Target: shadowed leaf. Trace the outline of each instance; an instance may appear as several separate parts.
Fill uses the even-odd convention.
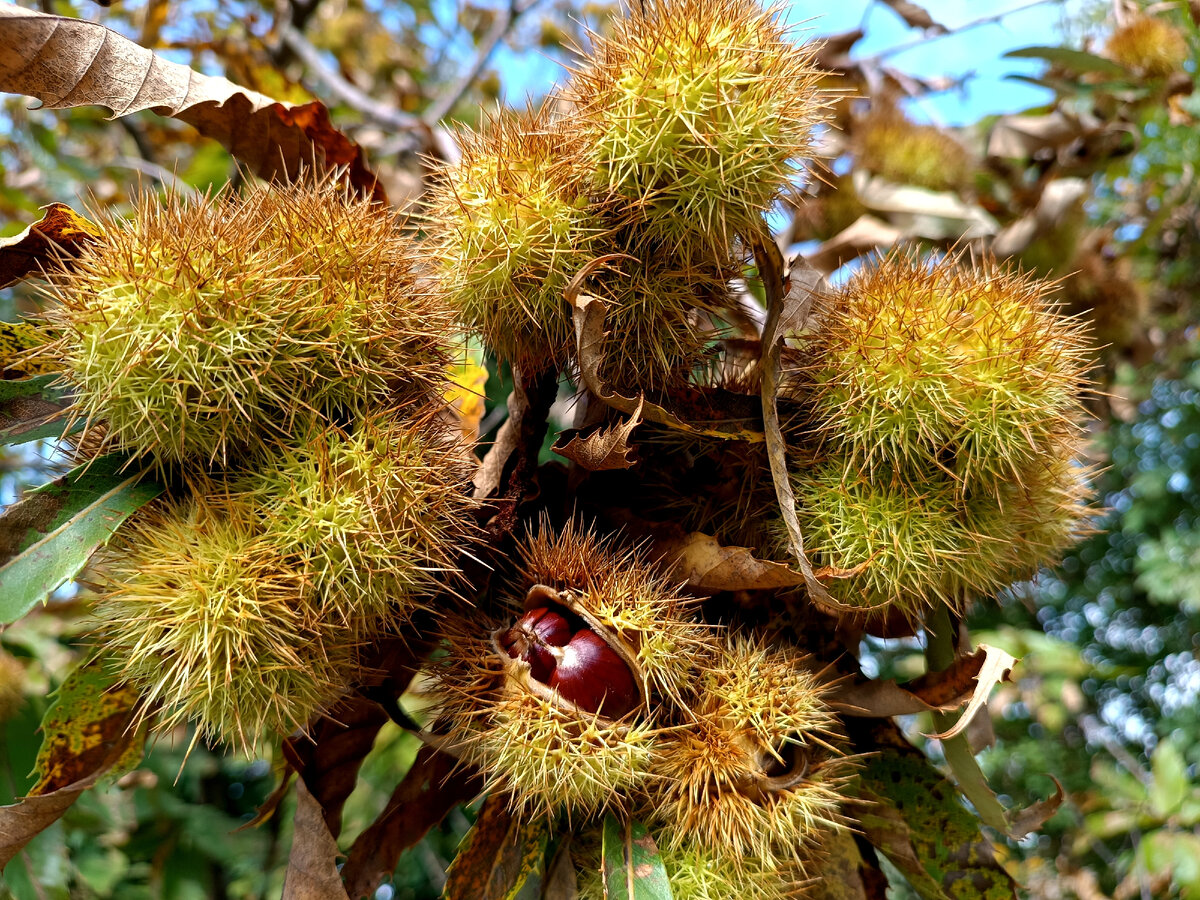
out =
[[[136,764],[141,758],[141,741],[127,742],[124,735],[134,721],[139,692],[126,684],[119,683],[110,661],[98,656],[77,667],[58,688],[42,720],[43,742],[37,758],[36,769],[38,780],[30,794],[48,794],[81,780],[109,760],[114,748],[129,742],[127,758],[113,760],[109,767],[118,774]]]
[[[475,900],[535,900],[540,896],[550,825],[544,818],[534,822],[521,823],[511,815],[503,797],[492,795],[485,801],[475,824],[465,838],[455,859],[449,868],[443,896],[449,900],[468,898]]]
[[[671,900],[672,896],[669,879],[657,847],[645,826],[636,822],[620,821],[610,813],[604,820],[602,846],[604,887],[607,900]]]
[[[97,548],[104,545],[124,520],[163,491],[160,485],[142,480],[142,471],[124,470],[126,459],[112,455],[82,466],[36,490],[0,515],[0,624],[15,621],[80,571]]]
[[[61,202],[48,205],[42,220],[31,225],[18,235],[0,240],[0,289],[53,266],[57,260],[77,255],[83,246],[99,237],[100,233],[94,225]],[[3,88],[4,63],[0,63],[0,89]],[[5,21],[4,11],[0,9],[0,29]]]
[[[182,120],[216,141],[257,174],[269,180],[295,180],[305,167],[344,168],[349,183],[365,195],[385,202],[383,187],[363,163],[362,150],[331,126],[326,106],[316,102],[295,106],[243,88],[223,78],[202,74],[186,66],[171,62],[101,25],[32,11],[0,3],[0,45],[8,50],[0,59],[0,91],[29,95],[41,101],[46,109],[56,109],[90,105],[104,106],[120,117],[145,109]]]
[[[454,758],[429,747],[422,747],[414,762],[393,793],[384,811],[353,843],[342,871],[347,893],[352,897],[372,895],[384,877],[393,871],[402,852],[415,844],[453,808],[475,796],[482,787],[482,780],[462,769]]]

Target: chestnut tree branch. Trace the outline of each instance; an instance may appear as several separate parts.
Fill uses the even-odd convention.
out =
[[[449,114],[477,79],[501,42],[507,37],[522,16],[541,0],[509,0],[507,6],[500,12],[487,33],[480,42],[473,63],[445,93],[436,99],[422,117],[424,122],[431,127]]]

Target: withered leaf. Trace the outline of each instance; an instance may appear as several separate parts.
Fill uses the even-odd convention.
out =
[[[832,687],[829,701],[847,715],[860,717],[883,718],[927,712],[946,712],[961,708],[970,702],[980,688],[978,677],[988,657],[989,647],[982,645],[972,653],[958,657],[947,670],[936,672],[930,672],[903,684],[890,680],[881,681],[843,680]],[[991,685],[987,685],[985,693],[990,692]]]
[[[699,532],[659,541],[655,548],[671,568],[673,576],[686,582],[689,588],[710,592],[783,588],[804,584],[803,576],[781,563],[760,560],[754,557],[752,548],[721,545],[715,537]]]
[[[220,77],[204,75],[186,66],[169,61],[102,25],[0,4],[0,43],[7,51],[0,59],[0,91],[24,94],[42,101],[44,108],[57,109],[88,105],[105,106],[117,117],[147,109],[188,123],[205,136],[216,140],[257,175],[270,180],[295,180],[306,167],[343,169],[348,182],[363,194],[385,202],[383,188],[363,162],[362,149],[331,126],[327,108],[319,102],[297,105],[279,102]]]
[[[882,248],[890,247],[903,237],[903,232],[871,214],[864,214],[845,229],[822,243],[807,259],[812,266],[824,273],[831,273],[846,263],[866,253]]]
[[[629,441],[633,431],[641,424],[642,400],[628,420],[584,434],[576,432],[564,433],[551,449],[556,453],[591,471],[600,471],[631,468],[636,462],[636,448],[630,446]],[[569,440],[563,441],[569,434]]]
[[[76,256],[88,244],[100,236],[99,230],[89,221],[76,213],[66,204],[53,203],[46,207],[43,218],[15,236],[0,239],[0,288],[6,287],[44,270],[53,268],[56,262]],[[0,80],[3,76],[3,64],[0,64]]]
[[[38,834],[58,820],[74,803],[83,791],[87,790],[125,758],[131,747],[145,736],[135,729],[126,729],[103,758],[98,760],[94,769],[75,782],[45,793],[29,796],[11,805],[0,808],[0,871]]]
[[[326,823],[324,810],[308,789],[302,777],[296,781],[297,803],[294,819],[292,843],[282,893],[282,900],[348,900],[337,866],[338,846]]]
[[[115,748],[126,746],[132,753],[134,766],[141,758],[141,744],[137,741],[130,742],[126,735],[135,722],[135,707],[141,695],[135,688],[118,680],[105,657],[97,656],[74,669],[59,687],[42,720],[43,741],[35,763],[38,780],[29,793],[33,795],[49,794],[83,779],[109,761],[109,769],[119,769],[128,765],[127,755],[111,758]]]
[[[545,818],[532,822],[521,822],[509,812],[505,798],[492,794],[485,800],[475,824],[464,840],[455,859],[449,867],[443,896],[449,898],[471,898],[475,900],[500,900],[516,896],[521,887],[532,878],[541,878],[545,860],[550,824]]]
[[[751,245],[767,299],[768,315],[763,333],[761,369],[761,397],[767,454],[781,516],[786,526],[791,552],[796,559],[810,597],[815,603],[835,612],[854,611],[833,599],[817,577],[805,553],[803,536],[796,510],[795,498],[788,471],[787,446],[782,434],[777,405],[778,390],[781,373],[781,352],[783,340],[789,332],[801,330],[818,295],[829,288],[822,275],[800,259],[793,262],[794,272],[786,273],[782,255],[764,224],[759,233],[754,236]]]
[[[454,807],[473,798],[482,789],[482,780],[459,766],[455,759],[430,747],[422,747],[410,768],[394,791],[384,811],[353,843],[341,873],[348,895],[353,898],[372,894],[386,875],[393,871],[402,852],[415,844]]]
[[[289,738],[283,744],[283,753],[289,764],[310,787],[305,788],[315,796],[318,807],[322,809],[328,831],[335,836],[340,833],[342,807],[356,785],[359,768],[372,747],[379,731],[388,720],[388,716],[378,704],[362,696],[352,695],[343,699],[313,726],[309,735]]]
[[[975,654],[983,653],[983,661],[974,677],[975,685],[971,698],[963,714],[951,729],[945,732],[928,736],[940,740],[949,740],[965,730],[972,719],[984,705],[993,688],[1002,681],[1008,680],[1010,672],[1018,660],[1002,649],[980,644]]]
[[[884,0],[885,5],[892,9],[908,26],[923,29],[941,34],[948,33],[948,29],[933,19],[929,12],[919,5],[908,0]]]

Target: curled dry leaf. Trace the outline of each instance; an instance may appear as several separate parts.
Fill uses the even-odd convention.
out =
[[[904,684],[892,680],[880,681],[843,680],[831,688],[830,702],[846,715],[871,718],[888,718],[925,712],[946,712],[961,708],[968,703],[982,690],[985,700],[994,684],[980,685],[979,677],[993,648],[982,645],[972,653],[958,658],[949,669],[938,672],[930,672]]]
[[[993,688],[1002,681],[1008,680],[1012,669],[1018,660],[1004,650],[981,643],[975,652],[984,654],[983,662],[975,676],[975,687],[966,709],[963,714],[950,730],[927,736],[944,741],[953,738],[965,730],[973,718],[985,704]]]
[[[629,446],[630,437],[641,421],[642,401],[628,420],[609,427],[582,434],[578,432],[565,432],[551,449],[556,453],[591,471],[600,471],[631,468],[636,462],[636,448]]]
[[[828,288],[823,276],[801,259],[793,260],[793,272],[785,272],[783,257],[764,224],[762,231],[750,243],[758,266],[767,300],[768,315],[763,334],[761,368],[761,396],[766,446],[772,478],[781,515],[787,530],[791,552],[796,559],[810,598],[814,603],[836,613],[855,612],[853,608],[837,602],[821,583],[806,556],[803,535],[796,512],[796,504],[788,469],[787,446],[782,434],[777,404],[782,344],[788,334],[802,330],[817,296]]]
[[[187,66],[171,62],[101,25],[70,18],[39,13],[4,3],[0,5],[0,45],[7,50],[0,58],[0,91],[23,94],[39,99],[48,110],[99,104],[121,117],[145,109],[184,121],[225,147],[232,155],[262,177],[271,180],[295,180],[306,167],[343,169],[348,183],[363,194],[385,203],[384,189],[364,163],[362,149],[331,126],[327,108],[319,102],[297,105],[281,102],[218,77],[201,74]]]
[[[84,246],[101,236],[99,230],[89,221],[76,213],[66,204],[54,203],[44,208],[45,213],[40,221],[31,225],[19,234],[8,238],[0,239],[0,289],[43,271],[58,261],[76,256]],[[0,87],[3,87],[3,70],[0,64]]]

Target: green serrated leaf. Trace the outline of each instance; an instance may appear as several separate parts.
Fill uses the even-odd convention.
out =
[[[64,391],[54,386],[58,376],[50,374],[15,380],[0,380],[0,445],[23,443],[29,441],[64,436],[64,424],[61,419],[70,402]],[[69,433],[80,430],[84,423],[80,421],[72,423]]]
[[[669,879],[656,844],[646,828],[641,823],[618,820],[610,813],[604,820],[602,845],[603,877],[606,900],[671,900],[672,894]]]
[[[991,844],[981,831],[978,819],[962,804],[957,789],[932,766],[924,755],[901,739],[889,740],[885,737],[877,752],[866,754],[857,782],[857,794],[865,803],[855,810],[862,832],[904,875],[916,892],[927,900],[1015,900],[1016,885],[1000,863]]]
[[[120,682],[110,661],[99,655],[77,666],[57,689],[41,723],[43,741],[36,762],[37,782],[30,793],[44,794],[72,784],[104,766],[119,774],[137,764],[141,757],[142,743],[135,740],[117,760],[110,759],[113,749],[125,743],[139,696],[138,691]]]
[[[1127,74],[1124,67],[1106,58],[1087,52],[1064,47],[1048,46],[1030,46],[1013,50],[1004,54],[1002,58],[1022,59],[1040,59],[1074,72],[1085,73],[1099,73],[1117,75]]]
[[[81,570],[96,549],[104,545],[124,520],[163,491],[160,485],[143,480],[143,471],[123,470],[125,459],[114,454],[80,467],[38,489],[0,516],[0,623],[12,623]]]

